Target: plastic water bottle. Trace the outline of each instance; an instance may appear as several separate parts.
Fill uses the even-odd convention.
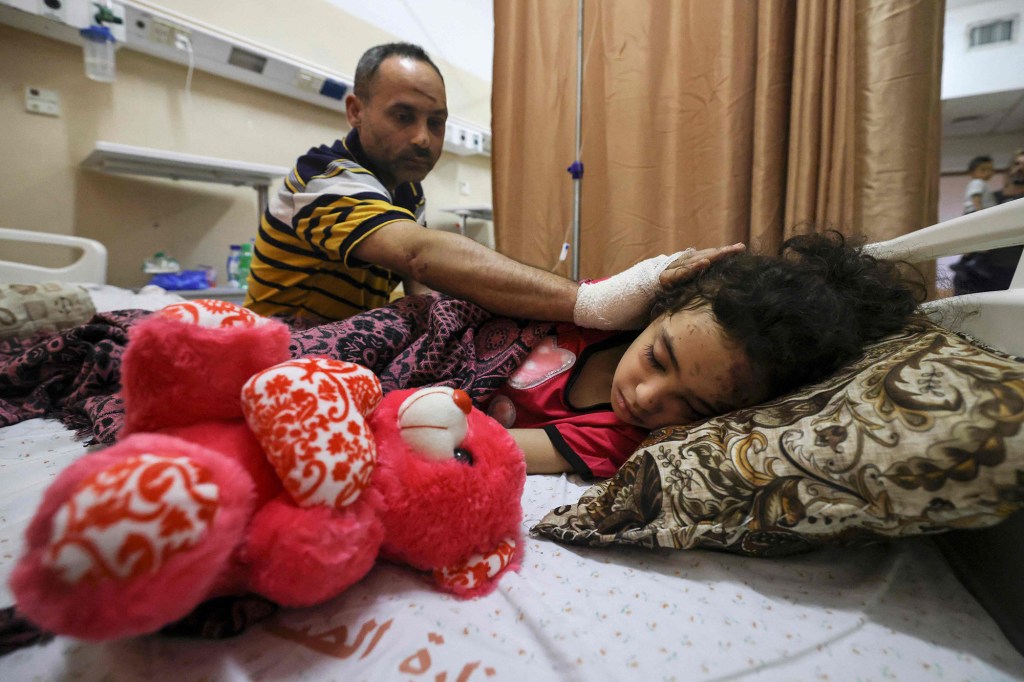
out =
[[[253,245],[250,241],[240,245],[240,252],[237,271],[238,286],[242,288],[246,288],[251,265],[253,250]]]
[[[239,277],[240,273],[239,274],[241,255],[241,245],[233,244],[230,248],[226,266],[227,274],[227,285],[236,288],[241,286]]]

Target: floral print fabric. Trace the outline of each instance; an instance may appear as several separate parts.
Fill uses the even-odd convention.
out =
[[[575,504],[554,509],[533,529],[535,533],[570,544],[718,549],[759,556],[789,554],[827,543],[852,543],[995,524],[1024,504],[1024,363],[925,322],[867,348],[862,357],[825,381],[754,408],[740,410],[693,425],[666,428],[652,433],[614,477],[589,488]]]
[[[293,358],[316,356],[358,363],[377,373],[385,393],[399,388],[444,385],[465,390],[478,406],[498,388],[551,329],[551,323],[497,317],[470,303],[437,294],[401,298],[393,304],[338,321],[313,326],[294,324],[290,349]],[[0,426],[8,426],[33,417],[57,418],[95,443],[112,443],[123,423],[124,404],[120,394],[120,362],[133,324],[151,313],[143,310],[127,310],[99,314],[83,325],[49,336],[22,341],[13,339],[0,341]]]

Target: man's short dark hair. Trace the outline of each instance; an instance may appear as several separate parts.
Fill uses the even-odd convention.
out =
[[[402,42],[397,42],[379,45],[368,49],[359,60],[355,73],[353,90],[354,94],[362,100],[369,101],[372,83],[381,64],[387,59],[393,56],[406,57],[425,63],[432,67],[441,79],[443,84],[444,80],[440,71],[424,50],[418,45]]]
[[[984,163],[993,163],[992,157],[986,155],[982,155],[973,158],[968,165],[968,173],[973,173],[978,167]]]

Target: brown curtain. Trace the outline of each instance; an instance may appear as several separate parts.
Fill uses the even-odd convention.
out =
[[[582,189],[580,277],[611,275],[641,258],[691,245],[701,247],[744,241],[767,251],[792,234],[830,228],[876,240],[914,230],[936,221],[939,162],[939,95],[944,7],[943,2],[896,0],[586,0],[583,28]],[[575,158],[577,0],[496,0],[493,96],[493,192],[498,250],[525,262],[569,275],[568,261],[558,265],[558,251],[571,232],[573,184],[566,169]]]

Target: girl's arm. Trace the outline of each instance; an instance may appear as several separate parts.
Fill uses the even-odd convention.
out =
[[[525,456],[527,474],[545,474],[567,472],[573,471],[571,465],[558,453],[546,432],[541,428],[509,429],[510,433]]]

